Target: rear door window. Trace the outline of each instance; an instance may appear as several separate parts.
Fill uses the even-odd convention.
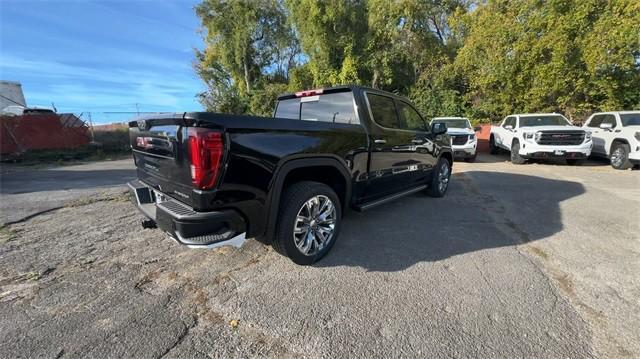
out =
[[[275,117],[280,118],[299,119],[309,121],[317,121],[347,124],[360,124],[355,112],[352,92],[340,92],[282,100],[278,102]]]
[[[399,128],[399,122],[394,102],[392,98],[386,96],[368,93],[367,98],[373,119],[377,124],[383,127],[396,129]]]

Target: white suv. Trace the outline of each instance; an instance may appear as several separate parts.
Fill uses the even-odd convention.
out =
[[[452,149],[456,158],[462,158],[467,162],[471,162],[475,161],[477,153],[477,137],[474,130],[471,126],[470,122],[467,118],[459,117],[437,117],[432,119],[430,125],[437,123],[444,123],[447,127],[447,134],[451,137]]]
[[[555,113],[542,113],[540,114],[518,114],[507,116],[498,126],[491,126],[490,143],[490,150],[493,155],[501,148],[511,152],[511,162],[515,164],[523,164],[528,159],[564,158],[569,165],[579,165],[591,154],[592,146],[591,133],[571,124],[563,115]]]
[[[619,112],[607,112],[595,113],[588,118],[583,127],[592,133],[594,147],[592,153],[593,155],[606,157],[610,159],[612,167],[616,169],[627,169],[640,164],[640,111],[623,111]]]

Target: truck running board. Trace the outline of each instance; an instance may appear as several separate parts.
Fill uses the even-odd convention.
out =
[[[415,187],[408,190],[390,195],[376,200],[355,206],[355,209],[359,211],[364,211],[372,208],[389,202],[400,198],[423,190],[427,188],[426,184],[421,186]]]

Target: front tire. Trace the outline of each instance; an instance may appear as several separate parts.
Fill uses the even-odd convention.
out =
[[[275,236],[272,243],[275,250],[281,254],[287,256],[298,265],[310,265],[321,259],[333,246],[339,234],[342,213],[339,199],[335,192],[328,186],[319,182],[304,181],[293,184],[284,192],[280,208]]]
[[[615,169],[621,170],[625,170],[634,166],[629,160],[628,156],[630,152],[630,145],[623,143],[618,143],[614,145],[614,146],[611,152],[610,158],[611,166]]]
[[[444,196],[448,188],[451,172],[451,165],[447,159],[441,157],[435,167],[431,177],[430,181],[426,190],[427,195],[438,198]]]
[[[526,163],[526,159],[522,157],[519,153],[520,145],[518,140],[514,140],[511,147],[511,162],[518,165]]]

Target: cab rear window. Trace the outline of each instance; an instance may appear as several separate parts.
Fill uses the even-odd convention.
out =
[[[339,92],[326,94],[289,99],[279,101],[276,109],[275,116],[277,118],[297,119],[309,121],[317,121],[347,124],[359,124],[354,107],[353,92]]]

